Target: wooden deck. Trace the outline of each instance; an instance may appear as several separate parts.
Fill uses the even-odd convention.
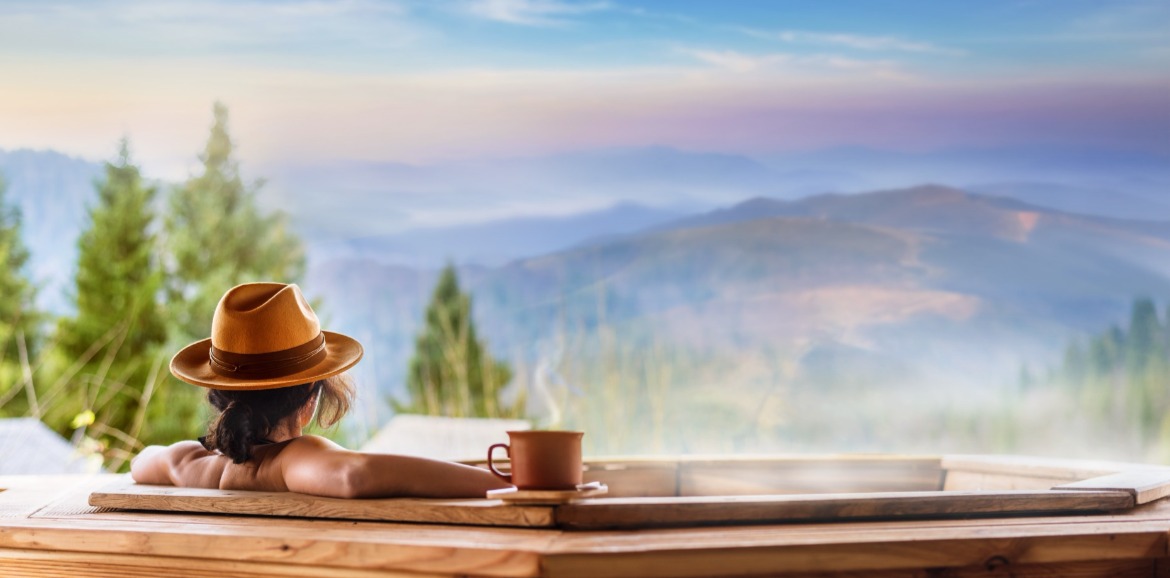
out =
[[[956,495],[1001,490],[1036,492],[1063,485],[1059,493],[1125,495],[1127,506],[1102,513],[950,519],[873,520],[611,530],[585,530],[556,527],[491,527],[445,523],[410,523],[113,510],[89,505],[89,494],[123,480],[120,476],[0,477],[0,576],[410,576],[594,577],[745,576],[875,576],[879,578],[941,576],[1170,576],[1170,500],[1165,499],[1168,469],[1117,465],[1007,458],[855,459],[798,457],[767,460],[625,460],[592,465],[591,473],[619,491],[612,505],[676,497],[686,498],[754,492],[822,494],[793,497],[810,500],[824,499],[824,492],[877,492],[952,490]],[[1084,480],[1113,476],[1093,485]],[[705,487],[704,493],[679,489]]]

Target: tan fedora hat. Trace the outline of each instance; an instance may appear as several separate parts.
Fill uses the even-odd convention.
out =
[[[170,371],[178,378],[194,385],[215,389],[234,390],[270,389],[307,383],[341,373],[356,364],[363,356],[363,348],[357,341],[345,335],[321,330],[318,319],[296,284],[268,283],[247,283],[232,288],[222,297],[213,316],[211,337],[192,344],[179,351],[171,360]]]

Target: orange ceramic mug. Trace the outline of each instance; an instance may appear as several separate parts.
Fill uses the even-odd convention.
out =
[[[493,444],[488,451],[488,468],[497,476],[523,490],[572,490],[582,483],[582,455],[581,442],[584,432],[562,431],[508,431],[509,444]],[[511,474],[505,474],[497,470],[493,462],[494,449],[503,447],[511,460]]]

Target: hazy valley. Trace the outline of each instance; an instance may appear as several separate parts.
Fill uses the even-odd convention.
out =
[[[277,178],[262,191],[262,201],[289,212],[308,244],[311,264],[304,288],[321,299],[325,324],[363,340],[368,352],[359,372],[367,402],[358,418],[370,429],[388,416],[387,396],[400,395],[414,335],[440,265],[452,260],[473,296],[482,337],[517,370],[513,389],[526,391],[537,420],[608,432],[596,449],[627,452],[630,436],[650,436],[659,451],[779,450],[840,445],[877,450],[900,444],[946,419],[1016,390],[1022,370],[1044,372],[1072,340],[1124,319],[1134,296],[1170,297],[1170,209],[1155,193],[1158,174],[1121,193],[1085,176],[1085,186],[1037,181],[1012,171],[965,174],[970,181],[1001,184],[965,188],[925,185],[859,192],[851,187],[897,179],[876,169],[864,179],[865,161],[852,171],[825,161],[778,170],[734,157],[653,149],[451,169],[396,166],[300,175],[298,189]],[[52,153],[0,152],[0,165],[25,216],[25,232],[46,307],[61,311],[76,236],[98,166]],[[513,187],[512,202],[528,211],[499,219],[488,205],[481,220],[446,223],[475,208],[472,182],[487,190]],[[405,214],[422,221],[446,200],[455,208],[429,225],[401,228]],[[825,422],[851,424],[826,431]]]

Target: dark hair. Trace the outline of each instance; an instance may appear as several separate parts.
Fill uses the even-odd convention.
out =
[[[208,393],[208,402],[220,412],[209,425],[207,435],[199,440],[208,450],[217,450],[239,464],[251,459],[251,447],[263,441],[280,422],[304,407],[313,395],[320,392],[320,405],[316,422],[323,427],[330,427],[343,417],[348,410],[354,395],[353,382],[346,373],[306,384],[263,390],[234,391],[211,389]]]

